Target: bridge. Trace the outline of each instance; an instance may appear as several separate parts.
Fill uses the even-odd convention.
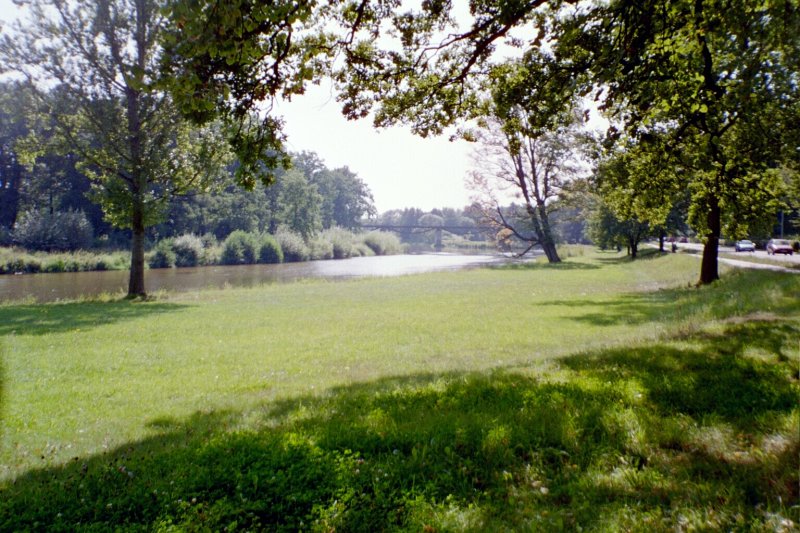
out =
[[[442,239],[442,232],[445,231],[459,235],[464,235],[469,233],[482,231],[476,226],[435,225],[421,225],[417,224],[413,225],[372,224],[371,224],[361,224],[360,226],[365,229],[370,229],[390,231],[399,233],[403,233],[409,230],[413,231],[417,229],[419,233],[426,233],[430,231],[435,231],[435,239],[434,246],[437,250],[443,248]]]

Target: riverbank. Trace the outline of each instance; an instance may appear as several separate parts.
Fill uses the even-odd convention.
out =
[[[0,247],[0,275],[77,272],[121,270],[127,270],[130,266],[130,253],[123,251],[80,251],[59,253],[39,252],[33,252],[15,247]]]
[[[498,255],[467,255],[443,253],[429,254],[415,255],[391,255],[362,257],[334,260],[296,262],[279,264],[229,265],[151,269],[146,273],[145,282],[148,294],[191,291],[215,288],[251,287],[272,283],[289,283],[313,279],[338,280],[365,277],[385,277],[439,271],[450,271],[486,265],[519,261],[516,259]],[[129,276],[127,271],[85,272],[0,277],[0,303],[14,301],[32,303],[101,299],[107,301],[122,298],[125,294]]]
[[[97,302],[0,306],[0,330],[3,335],[3,416],[0,530],[74,528],[357,530],[558,530],[791,529],[798,521],[798,336],[800,332],[800,277],[766,272],[727,272],[714,287],[688,288],[696,279],[696,261],[678,253],[631,262],[619,254],[590,254],[552,266],[543,264],[332,283],[309,282],[241,289],[191,291],[148,302]]]

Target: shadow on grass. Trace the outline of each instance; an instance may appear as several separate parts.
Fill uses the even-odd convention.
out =
[[[767,313],[789,316],[800,316],[800,278],[776,272],[737,270],[711,287],[690,287],[633,293],[617,296],[612,299],[573,299],[548,301],[537,304],[543,306],[559,306],[595,308],[602,307],[602,312],[593,312],[563,317],[567,320],[587,323],[597,326],[608,326],[622,324],[636,325],[648,322],[670,322],[690,319],[699,315],[699,320],[720,319],[757,313]]]
[[[175,312],[187,306],[181,304],[152,302],[138,302],[127,300],[119,300],[110,302],[75,302],[71,303],[6,305],[0,306],[0,336],[12,334],[25,335],[40,335],[94,327],[155,314]]]
[[[668,253],[651,248],[640,248],[637,253],[637,257],[633,258],[629,255],[617,255],[620,252],[612,252],[616,254],[612,257],[601,257],[597,260],[602,264],[621,264],[630,263],[634,261],[645,261],[662,258]]]
[[[157,435],[94,457],[77,457],[67,465],[27,472],[0,489],[0,530],[148,529],[386,531],[498,530],[653,529],[750,529],[776,517],[797,520],[798,435],[786,419],[797,418],[798,384],[790,361],[747,357],[752,335],[765,332],[764,323],[731,323],[720,335],[685,338],[692,347],[683,349],[665,343],[564,358],[553,380],[510,369],[486,374],[460,373],[396,377],[335,388],[320,396],[309,395],[261,405],[255,411],[196,414],[186,420],[154,419],[148,425]],[[778,339],[756,345],[782,355],[792,338],[789,321],[773,320]],[[244,418],[250,426],[237,430]]]
[[[787,323],[765,322],[729,327],[720,335],[701,335],[689,338],[691,348],[678,348],[661,345],[609,350],[593,356],[573,356],[560,360],[567,367],[578,372],[592,374],[605,381],[632,380],[642,384],[647,393],[647,398],[660,416],[688,415],[697,419],[709,416],[733,426],[743,433],[754,429],[755,420],[764,413],[789,411],[798,400],[796,375],[791,375],[792,364],[776,365],[776,361],[789,362],[787,355],[795,348],[800,329]],[[745,349],[767,348],[770,361],[745,356]],[[750,341],[762,335],[769,336],[769,342]]]
[[[494,265],[489,267],[500,270],[561,270],[565,271],[578,270],[596,270],[602,267],[595,264],[576,262],[565,260],[558,263],[538,262],[529,261],[525,262],[502,264],[504,265]]]

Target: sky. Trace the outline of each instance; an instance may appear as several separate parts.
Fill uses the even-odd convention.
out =
[[[469,204],[470,193],[465,187],[464,181],[471,164],[469,157],[472,147],[465,141],[450,142],[446,136],[423,139],[412,134],[409,129],[401,126],[375,131],[369,118],[358,121],[348,121],[343,118],[329,83],[324,81],[320,86],[310,86],[306,94],[295,98],[290,102],[279,103],[274,109],[284,118],[289,150],[294,152],[309,151],[317,153],[330,169],[346,166],[368,185],[372,192],[378,212],[409,207],[417,207],[427,211],[439,207],[463,207]],[[20,11],[11,0],[0,0],[0,20],[9,21],[18,18]]]
[[[372,125],[370,118],[350,122],[340,114],[340,108],[328,82],[322,85],[310,87],[306,94],[288,103],[280,103],[276,108],[278,114],[284,116],[289,149],[293,151],[314,151],[321,157],[329,168],[348,167],[370,186],[378,212],[407,207],[416,207],[427,210],[439,207],[464,207],[470,203],[469,194],[464,182],[471,165],[469,156],[473,145],[463,140],[449,141],[447,136],[421,138],[412,134],[408,128],[400,126],[377,130]]]

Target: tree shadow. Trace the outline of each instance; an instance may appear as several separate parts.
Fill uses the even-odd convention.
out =
[[[560,360],[566,367],[579,372],[589,373],[607,381],[634,380],[643,385],[647,392],[647,398],[662,416],[687,415],[696,418],[710,415],[744,432],[754,430],[753,425],[759,416],[767,412],[788,412],[799,401],[796,377],[787,376],[786,369],[792,365],[776,366],[775,361],[788,361],[787,354],[794,350],[800,330],[793,323],[769,321],[738,324],[727,328],[719,334],[699,334],[686,337],[693,347],[676,347],[660,344],[627,349],[623,348],[609,350],[593,355],[575,355]],[[760,349],[768,351],[772,361],[745,356],[746,349]]]
[[[84,330],[99,326],[155,314],[174,312],[188,307],[183,304],[160,302],[138,302],[127,300],[118,300],[109,302],[74,302],[68,303],[4,305],[0,307],[0,336],[12,334],[23,335],[42,335],[80,329]]]
[[[800,283],[782,273],[737,271],[711,288],[688,287],[664,289],[648,292],[636,292],[616,296],[612,299],[573,299],[553,300],[536,304],[543,306],[563,306],[575,308],[602,308],[601,312],[589,312],[578,315],[567,315],[563,319],[600,326],[610,326],[623,324],[636,325],[654,321],[667,322],[686,320],[700,314],[703,320],[711,319],[727,319],[733,316],[744,316],[768,312],[774,315],[789,316],[800,314]]]
[[[616,255],[620,252],[613,252],[615,255],[614,257],[602,257],[598,258],[598,262],[607,265],[611,264],[615,265],[620,264],[624,264],[641,261],[650,261],[664,257],[668,255],[668,252],[662,252],[657,249],[647,248],[643,248],[638,250],[636,259],[628,255]]]
[[[772,451],[736,459],[739,448],[732,444],[718,452],[697,444],[698,433],[730,429],[753,444],[780,433],[780,421],[798,408],[798,383],[779,356],[797,334],[791,323],[774,321],[731,323],[721,334],[689,337],[690,349],[663,343],[571,356],[558,361],[565,375],[552,379],[524,368],[482,373],[415,374],[335,387],[325,392],[264,403],[251,411],[198,413],[184,420],[153,418],[147,426],[155,435],[96,456],[77,458],[65,465],[29,471],[0,488],[0,530],[149,529],[294,531],[304,529],[355,531],[416,530],[568,530],[607,527],[610,517],[665,516],[664,530],[678,526],[673,509],[706,510],[741,522],[723,522],[724,529],[758,523],[764,512],[783,513],[797,503],[798,439],[790,436]],[[745,355],[753,347],[775,354],[771,361]],[[770,340],[755,339],[770,330]]]
[[[530,261],[515,263],[510,263],[499,265],[491,265],[489,268],[504,270],[526,271],[531,270],[561,270],[565,271],[580,270],[596,270],[602,267],[595,264],[589,263],[576,262],[567,260],[564,260],[558,263],[539,262]]]

